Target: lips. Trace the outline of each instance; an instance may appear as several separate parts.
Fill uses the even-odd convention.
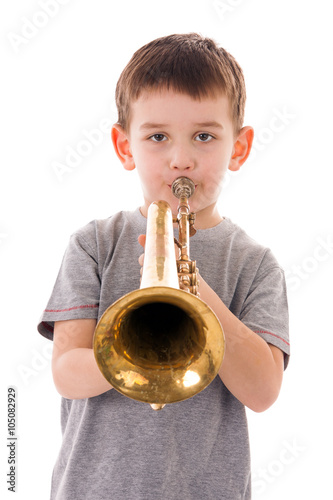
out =
[[[171,189],[172,185],[173,184],[167,184],[170,189]],[[195,190],[197,188],[198,184],[195,184]]]

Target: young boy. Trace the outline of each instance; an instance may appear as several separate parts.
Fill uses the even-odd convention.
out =
[[[190,499],[234,500],[251,498],[249,445],[245,406],[259,413],[271,406],[279,394],[283,372],[289,360],[288,317],[284,274],[270,251],[256,243],[227,218],[220,216],[217,205],[226,169],[237,171],[249,155],[253,137],[252,127],[243,127],[245,88],[242,72],[233,57],[212,41],[195,34],[167,36],[149,43],[136,52],[120,77],[116,91],[119,119],[112,129],[112,141],[123,167],[128,170],[137,169],[143,190],[144,204],[134,212],[120,212],[106,220],[95,220],[72,235],[52,295],[39,325],[40,333],[54,341],[52,370],[56,387],[62,396],[62,420],[63,442],[53,475],[51,499],[127,500]],[[127,293],[139,287],[142,257],[147,211],[151,202],[162,199],[168,202],[176,214],[178,202],[170,190],[173,180],[181,176],[192,178],[196,188],[189,205],[196,214],[196,233],[191,239],[191,254],[200,269],[200,296],[213,310],[223,326],[226,342],[225,356],[219,374],[205,390],[185,401],[168,405],[161,411],[155,413],[149,405],[126,398],[111,387],[101,373],[94,359],[92,341],[96,323],[108,306]]]

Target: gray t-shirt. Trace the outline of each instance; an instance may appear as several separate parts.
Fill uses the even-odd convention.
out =
[[[53,474],[51,500],[181,500],[234,500],[251,498],[250,463],[249,442],[245,408],[228,390],[218,376],[205,390],[188,400],[168,405],[160,412],[153,411],[149,405],[126,398],[113,389],[99,396],[82,400],[62,399],[61,418],[63,441]],[[71,238],[52,294],[38,326],[39,333],[52,340],[54,321],[83,318],[100,318],[107,307],[125,294],[140,287],[140,267],[137,259],[143,251],[137,241],[137,235],[146,233],[146,220],[138,209],[133,212],[121,212],[105,220],[96,220],[76,232]],[[288,312],[284,274],[270,250],[257,244],[227,218],[213,228],[198,231],[191,239],[191,258],[196,259],[201,275],[231,311],[245,324],[268,342],[280,348],[285,354],[285,368],[289,360]]]

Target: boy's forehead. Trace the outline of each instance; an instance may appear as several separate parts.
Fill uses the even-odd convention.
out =
[[[148,128],[154,124],[163,124],[167,122],[181,119],[185,121],[196,121],[199,123],[209,123],[216,122],[216,124],[231,118],[229,101],[227,97],[224,93],[198,98],[194,98],[187,94],[170,90],[146,91],[142,92],[136,100],[131,103],[130,110],[130,122],[141,128]]]

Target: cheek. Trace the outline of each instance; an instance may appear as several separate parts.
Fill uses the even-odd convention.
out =
[[[211,179],[211,180],[206,186],[204,192],[205,198],[209,201],[216,201],[220,194],[222,189],[221,182],[217,182],[215,179]]]
[[[203,192],[206,197],[210,198],[214,198],[217,193],[219,194],[222,188],[223,179],[225,174],[226,169],[216,170],[212,169],[209,174],[206,175],[205,180],[203,187]]]
[[[195,211],[201,208],[206,205],[216,201],[219,196],[222,189],[221,184],[214,179],[207,179],[204,185],[201,185],[199,189],[196,192],[193,198],[191,204],[191,197],[189,200],[190,207]]]
[[[137,148],[132,151],[135,163],[139,174],[143,177],[150,178],[150,176],[154,176],[158,170],[158,160],[160,159],[155,156],[149,150],[141,148]]]

